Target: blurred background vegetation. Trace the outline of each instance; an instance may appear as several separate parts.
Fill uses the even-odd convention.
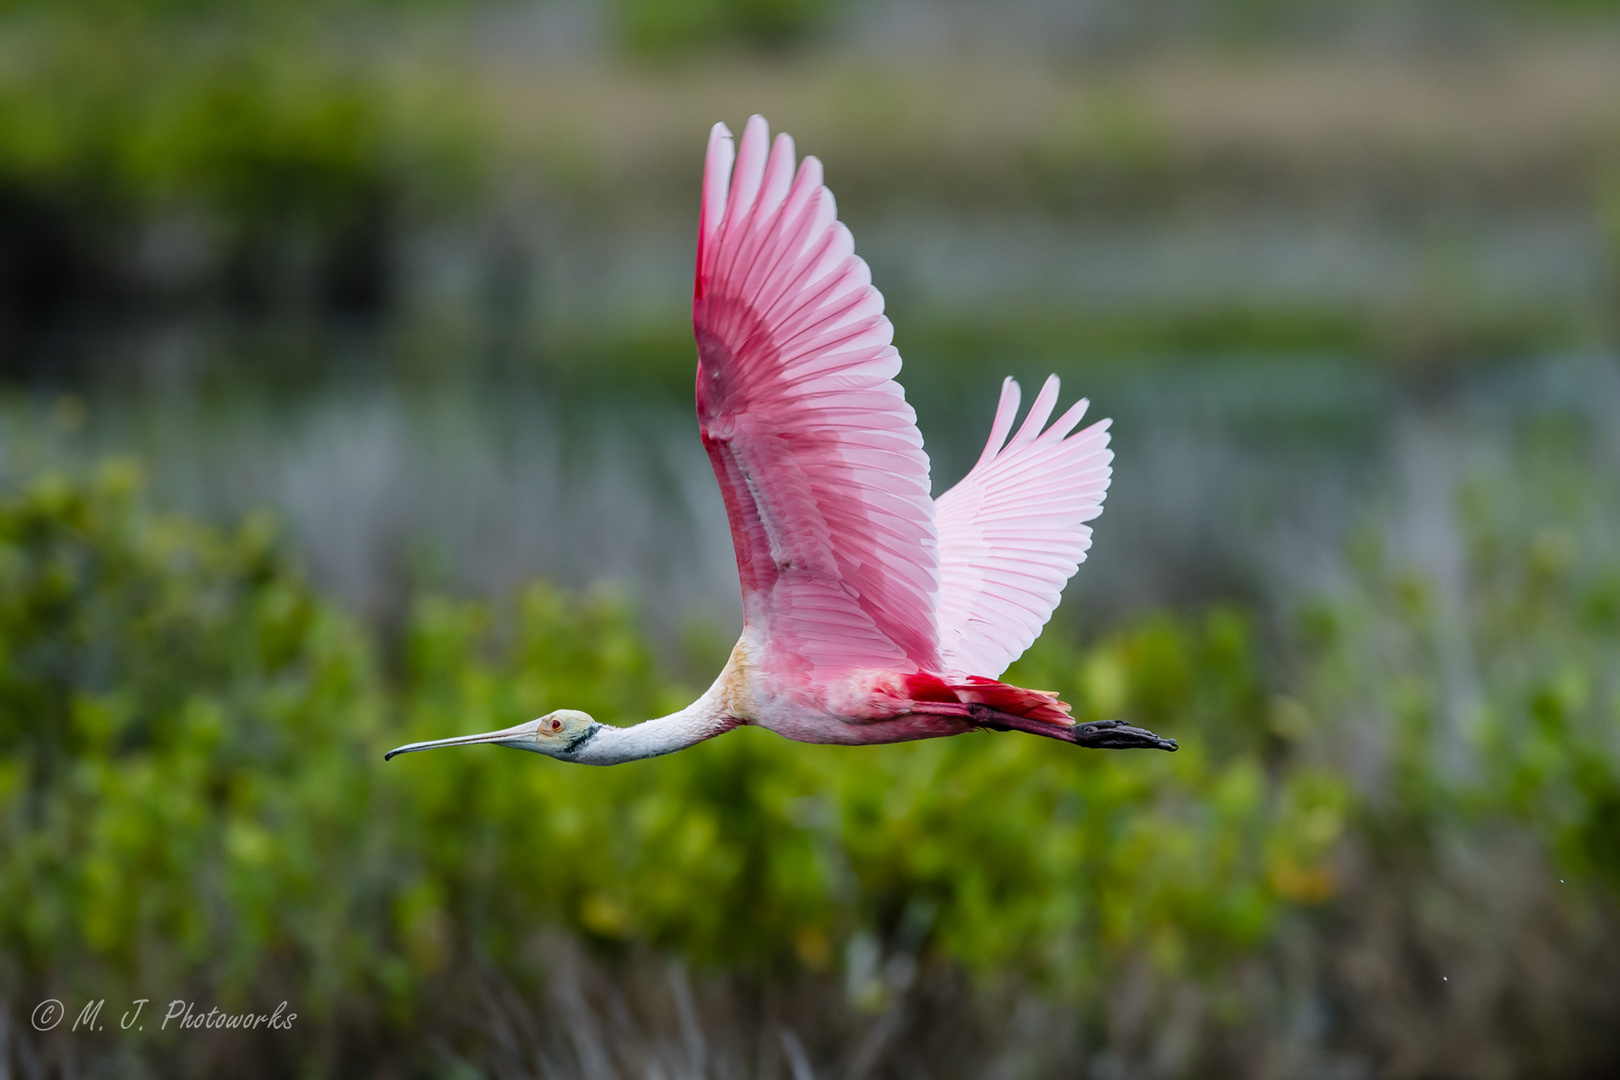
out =
[[[0,1076],[889,1077],[1598,1077],[1620,1068],[1620,328],[1620,6],[1608,0],[696,0],[2,0],[0,32]],[[1116,484],[1093,551],[1049,630],[1008,677],[1178,737],[1177,755],[1107,755],[996,734],[852,752],[743,731],[674,757],[600,772],[483,749],[381,763],[400,741],[503,726],[566,705],[626,724],[683,703],[712,679],[739,621],[730,537],[692,422],[687,294],[706,128],[759,111],[818,156],[889,306],[940,491],[967,469],[987,429],[998,379],[1058,373],[1116,422]],[[300,1014],[292,1032],[120,1032],[109,1023],[139,997]],[[103,1032],[35,1031],[28,1014],[41,999],[108,1000]]]

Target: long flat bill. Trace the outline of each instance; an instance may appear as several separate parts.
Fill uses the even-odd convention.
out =
[[[531,721],[504,730],[485,733],[412,743],[393,749],[385,754],[385,761],[390,760],[397,755],[442,747],[505,742],[524,737],[530,734],[529,729],[533,722]]]

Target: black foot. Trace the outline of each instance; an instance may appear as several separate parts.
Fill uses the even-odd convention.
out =
[[[1132,726],[1116,720],[1106,720],[1080,724],[1070,729],[1069,739],[1078,745],[1104,749],[1156,749],[1174,752],[1179,746],[1174,739],[1162,738],[1147,730]]]
[[[1174,752],[1178,747],[1176,740],[1162,738],[1151,732],[1116,720],[1097,721],[1064,727],[1006,713],[978,704],[969,705],[972,720],[979,726],[998,731],[1016,730],[1096,749],[1156,749]]]

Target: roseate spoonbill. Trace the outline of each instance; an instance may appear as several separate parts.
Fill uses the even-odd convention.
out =
[[[1176,742],[1114,720],[1077,724],[1055,695],[1002,683],[996,678],[1038,635],[1090,545],[1089,521],[1099,515],[1111,475],[1107,420],[1074,432],[1088,404],[1082,399],[1047,427],[1060,387],[1051,376],[1009,440],[1021,397],[1015,380],[1005,379],[987,446],[968,476],[937,500],[930,499],[929,464],[912,411],[894,378],[902,366],[882,304],[812,156],[795,165],[794,143],[783,133],[769,146],[766,122],[754,115],[737,148],[723,123],[710,134],[701,202],[693,308],[698,355],[696,398],[700,433],[722,491],[734,543],[746,617],[740,639],[712,688],[680,712],[627,727],[604,725],[581,711],[562,709],[505,730],[405,745],[386,756],[444,746],[492,743],[583,764],[608,765],[672,753],[749,723],[809,743],[876,744],[954,735],[978,729],[1017,730],[1094,748],[1176,748]]]

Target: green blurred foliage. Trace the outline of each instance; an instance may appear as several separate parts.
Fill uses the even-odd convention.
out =
[[[1612,504],[1614,486],[1579,456],[1588,434],[1549,423],[1524,437],[1521,460],[1476,471],[1460,487],[1457,509],[1465,560],[1450,600],[1433,575],[1393,557],[1375,537],[1364,537],[1353,549],[1359,587],[1332,606],[1315,609],[1307,621],[1308,696],[1317,715],[1341,717],[1386,741],[1387,773],[1381,794],[1362,808],[1375,851],[1394,860],[1428,860],[1452,834],[1499,829],[1514,821],[1536,832],[1562,875],[1589,883],[1612,905],[1620,893],[1620,573],[1601,508]]]
[[[1342,813],[1343,788],[1308,772],[1271,785],[1255,755],[1243,748],[1217,758],[1197,749],[1161,760],[1076,754],[1058,743],[992,735],[867,750],[793,745],[760,731],[745,730],[669,759],[598,771],[487,754],[401,761],[424,821],[445,838],[477,835],[487,852],[471,877],[463,844],[420,840],[426,889],[445,899],[447,918],[491,937],[482,944],[495,956],[508,952],[537,920],[556,920],[601,942],[647,943],[727,968],[825,967],[852,934],[896,932],[907,911],[928,910],[944,954],[984,972],[1022,970],[1076,990],[1091,989],[1110,958],[1150,943],[1167,967],[1214,963],[1262,936],[1278,902],[1330,893],[1322,861],[1333,830],[1301,829],[1299,815]],[[427,600],[419,607],[407,655],[408,736],[499,726],[567,704],[621,724],[684,705],[693,688],[662,688],[623,611],[600,597],[579,604],[537,585],[504,631],[479,607]],[[1022,673],[1065,690],[1085,716],[1106,709],[1163,723],[1242,729],[1240,709],[1254,703],[1247,639],[1236,616],[1220,616],[1199,627],[1160,624],[1087,655],[1054,640],[1025,661]],[[1148,673],[1159,662],[1181,666],[1183,679],[1167,689]]]
[[[295,997],[310,1018],[404,1024],[436,1009],[432,992],[472,957],[512,957],[542,927],[563,927],[608,950],[654,947],[711,968],[781,974],[834,968],[853,937],[925,933],[930,955],[987,976],[1019,973],[1079,1001],[1094,997],[1118,965],[1145,954],[1168,976],[1202,978],[1263,944],[1282,907],[1323,901],[1336,890],[1329,858],[1349,805],[1345,784],[1320,770],[1268,768],[1251,628],[1236,614],[1154,622],[1082,651],[1052,636],[1013,673],[1066,692],[1081,714],[1148,720],[1185,738],[1176,756],[1084,754],[1058,743],[1001,733],[874,749],[801,746],[749,729],[669,758],[600,771],[484,748],[381,762],[387,743],[505,725],[566,704],[624,724],[682,705],[694,691],[663,678],[623,605],[607,595],[572,597],[536,584],[508,611],[424,596],[417,604],[393,676],[385,674],[370,636],[311,593],[278,555],[272,528],[256,517],[230,535],[144,510],[131,467],[115,465],[85,483],[49,476],[0,505],[0,936],[5,997],[191,985],[229,1003]]]
[[[611,0],[617,32],[623,47],[636,56],[664,58],[717,46],[738,45],[777,50],[796,44],[826,25],[841,0]]]
[[[604,957],[673,953],[706,970],[774,982],[840,971],[855,979],[861,942],[915,951],[933,967],[1032,986],[1097,1016],[1121,979],[1146,967],[1162,985],[1209,985],[1230,1025],[1261,1007],[1232,987],[1300,916],[1352,926],[1376,896],[1409,895],[1415,935],[1448,888],[1444,852],[1488,838],[1524,834],[1568,883],[1559,903],[1613,914],[1620,883],[1620,567],[1606,551],[1590,488],[1568,472],[1579,437],[1552,424],[1511,468],[1475,476],[1460,494],[1468,604],[1463,624],[1432,583],[1369,534],[1352,547],[1353,588],[1304,612],[1295,630],[1270,646],[1242,611],[1148,615],[1083,648],[1051,628],[1007,677],[1062,693],[1080,718],[1125,717],[1181,739],[1176,755],[1091,753],[1025,735],[986,733],[908,745],[857,749],[798,745],[749,728],[670,757],[600,771],[483,747],[381,761],[388,744],[500,727],[567,705],[621,725],[674,709],[696,693],[663,674],[624,604],[607,591],[577,597],[537,583],[507,606],[419,596],[402,639],[389,648],[320,599],[284,561],[269,521],[255,516],[228,533],[146,510],[133,466],[113,462],[87,481],[48,475],[0,504],[0,999],[137,995],[165,986],[247,1008],[297,1001],[310,1034],[276,1043],[270,1060],[339,1072],[334,1045],[373,1061],[378,1039],[439,1030],[470,973],[493,965],[521,984],[536,937],[550,927],[590,943]],[[894,987],[863,975],[853,1005],[881,1009]],[[1472,666],[1454,663],[1459,629]],[[173,1062],[160,1039],[141,1052]]]
[[[67,193],[150,209],[192,198],[227,216],[250,218],[292,209],[317,216],[339,210],[399,175],[430,186],[465,173],[469,144],[451,130],[468,119],[453,112],[400,115],[400,95],[368,57],[311,36],[292,24],[247,13],[221,23],[177,24],[74,8],[8,26],[6,63],[0,65],[0,176],[14,183],[56,186]]]
[[[108,47],[92,58],[72,54],[76,48],[39,58],[32,72],[13,80],[0,104],[5,110],[4,169],[14,182],[59,183],[89,198],[130,201],[148,210],[174,200],[196,197],[220,214],[247,219],[290,211],[327,214],[357,199],[379,180],[380,118],[357,86],[337,73],[228,53],[202,57],[171,67],[160,57],[123,47]],[[103,38],[73,43],[91,50],[106,43]],[[145,77],[162,64],[165,76],[149,83]],[[39,83],[56,84],[61,92],[44,94]],[[145,83],[145,93],[131,95],[130,87]],[[73,77],[82,72],[95,72],[92,78]]]
[[[442,93],[447,77],[392,72],[382,56],[309,21],[300,10],[267,5],[85,4],[0,13],[0,215],[29,260],[69,268],[71,288],[97,295],[164,293],[223,297],[278,289],[301,258],[314,263],[308,277],[348,278],[333,289],[366,295],[374,307],[387,289],[388,252],[409,220],[463,203],[482,181],[478,130],[463,95]],[[178,220],[200,248],[187,281],[167,282],[135,259],[145,230]]]
[[[0,13],[43,11],[101,16],[137,17],[144,19],[193,19],[214,16],[231,16],[272,13],[278,15],[300,12],[334,14],[372,10],[454,8],[468,6],[478,0],[0,0]]]
[[[377,890],[367,870],[390,872],[367,855],[368,763],[381,715],[367,643],[354,626],[311,597],[279,558],[267,523],[253,518],[230,537],[180,520],[151,518],[134,502],[135,470],[114,464],[89,484],[48,476],[0,510],[0,832],[0,924],[9,993],[28,985],[86,991],[139,986],[143,977],[178,987],[206,980],[226,1000],[243,1000],[278,955],[302,961],[306,991],[320,999],[372,973],[364,940],[377,922],[352,906]]]
[[[1298,898],[1298,875],[1319,874],[1329,834],[1310,840],[1284,808],[1304,814],[1342,812],[1343,790],[1322,776],[1300,773],[1273,785],[1250,752],[1218,757],[1200,749],[1159,760],[1074,753],[1059,743],[991,735],[861,751],[790,744],[764,732],[747,729],[669,759],[598,771],[486,754],[400,761],[413,778],[411,798],[446,837],[476,833],[489,850],[475,878],[467,878],[465,852],[453,843],[422,869],[444,896],[463,898],[449,917],[495,937],[485,947],[499,956],[537,920],[556,919],[600,941],[645,942],[714,965],[770,970],[827,964],[836,944],[861,931],[889,934],[919,904],[931,912],[938,943],[948,956],[985,972],[1021,970],[1078,990],[1091,988],[1109,958],[1150,943],[1166,965],[1211,964],[1262,936],[1279,901]],[[614,722],[628,722],[685,704],[691,688],[660,690],[623,614],[596,601],[574,606],[539,586],[525,597],[500,661],[484,663],[491,619],[478,609],[431,602],[421,607],[410,647],[410,736],[501,725],[567,704]],[[1232,654],[1224,618],[1205,628],[1156,627],[1152,654],[1127,641],[1087,658],[1056,644],[1026,662],[1093,712],[1084,673],[1117,664],[1129,684],[1118,704],[1124,715],[1232,727],[1245,697],[1204,688],[1246,678],[1242,646]],[[1186,667],[1186,683],[1165,691],[1142,668],[1167,658]],[[424,836],[421,851],[441,851]]]

